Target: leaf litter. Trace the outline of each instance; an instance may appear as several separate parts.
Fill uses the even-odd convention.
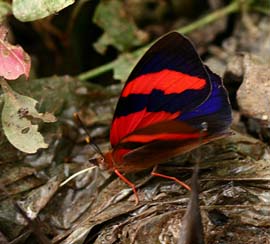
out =
[[[46,80],[59,85],[59,91],[54,87],[48,96],[40,93],[40,89],[36,90],[36,97],[44,97],[42,107],[53,108],[53,104],[57,104],[57,113],[60,119],[57,126],[45,132],[45,137],[49,142],[49,148],[30,156],[19,154],[15,156],[20,160],[16,165],[19,169],[17,174],[13,169],[4,171],[4,167],[11,167],[12,159],[2,162],[4,185],[12,190],[12,185],[24,180],[28,182],[21,191],[12,193],[12,197],[18,201],[30,216],[38,216],[46,227],[45,233],[53,238],[53,243],[176,243],[179,238],[180,227],[189,199],[189,193],[174,183],[163,179],[148,177],[148,171],[127,176],[137,184],[143,183],[139,190],[140,202],[138,206],[134,206],[134,197],[131,190],[122,182],[118,179],[110,179],[109,174],[96,168],[80,175],[61,188],[59,184],[71,175],[92,165],[86,160],[95,154],[83,141],[84,134],[72,120],[72,113],[79,110],[91,132],[101,126],[108,128],[113,111],[112,102],[116,103],[115,94],[109,89],[102,89],[65,77],[53,77]],[[269,220],[270,202],[269,187],[270,173],[269,164],[270,156],[268,147],[260,140],[252,138],[242,133],[235,132],[233,136],[202,146],[200,181],[201,188],[200,195],[200,203],[206,243],[267,243],[270,237]],[[20,237],[27,242],[27,237],[22,236],[25,231],[26,223],[18,215],[9,198],[3,194],[1,198],[0,217],[1,232],[10,240]],[[196,154],[191,152],[171,160],[166,164],[160,166],[159,170],[173,176],[180,177],[189,183],[191,174],[191,168],[196,159]],[[95,139],[104,150],[109,148],[107,141],[108,129],[96,134]],[[44,82],[37,80],[32,83],[37,87]],[[86,92],[76,93],[81,87],[86,87]],[[102,94],[102,104],[99,100],[97,94]],[[239,124],[233,124],[234,129],[239,129]],[[234,80],[229,83],[226,78],[226,83],[229,87]],[[248,113],[252,118],[255,113]],[[50,104],[53,98],[54,103]]]

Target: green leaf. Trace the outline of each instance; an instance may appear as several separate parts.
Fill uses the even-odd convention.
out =
[[[128,14],[125,10],[123,0],[118,0],[108,1],[101,1],[96,10],[94,16],[93,21],[100,27],[104,30],[104,33],[98,41],[93,45],[100,53],[104,53],[106,50],[108,45],[112,45],[120,51],[124,51],[136,46],[141,45],[147,41],[148,35],[144,32],[138,29],[133,20]]]
[[[140,52],[133,52],[135,53],[128,54],[124,54],[120,55],[116,62],[117,62],[117,66],[116,64],[113,70],[113,78],[117,80],[126,81],[130,73],[137,63],[141,57],[142,56]]]
[[[6,2],[0,1],[0,23],[4,21],[7,15],[11,13],[11,6],[10,4]]]
[[[269,16],[270,14],[270,1],[268,0],[253,0],[251,3],[251,8],[255,9],[256,10]]]
[[[29,97],[21,95],[15,92],[9,87],[5,86],[4,100],[4,104],[2,112],[2,123],[4,132],[6,136],[10,143],[20,150],[27,153],[34,153],[40,148],[46,148],[49,146],[44,141],[43,137],[38,131],[38,125],[36,124],[37,120],[41,120],[45,122],[55,122],[56,118],[52,114],[48,113],[38,113],[35,108],[37,101]]]
[[[68,6],[74,3],[74,0],[13,0],[12,8],[14,16],[19,20],[24,22],[28,21],[32,21],[43,18],[56,13]]]

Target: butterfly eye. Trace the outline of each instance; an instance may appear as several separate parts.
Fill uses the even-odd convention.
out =
[[[90,157],[89,162],[95,165],[96,166],[97,166],[103,170],[106,170],[107,169],[106,164],[104,157],[100,154],[96,153],[98,154],[95,154],[91,159]]]

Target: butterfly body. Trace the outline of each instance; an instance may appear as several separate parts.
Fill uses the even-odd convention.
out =
[[[201,145],[230,134],[229,129],[232,120],[231,109],[226,90],[219,76],[215,74],[203,63],[189,40],[176,32],[172,32],[159,40],[150,48],[136,66],[130,75],[123,89],[116,108],[110,133],[110,138],[112,150],[105,155],[103,166],[108,169],[112,170],[116,169],[123,173],[139,171],[151,167],[172,157],[189,151]]]

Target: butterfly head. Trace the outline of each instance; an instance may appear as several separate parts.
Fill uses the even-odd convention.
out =
[[[90,157],[89,162],[97,166],[102,170],[109,170],[113,168],[113,161],[112,154],[111,152],[107,152],[107,153],[103,155],[104,154],[96,153],[91,159]]]

